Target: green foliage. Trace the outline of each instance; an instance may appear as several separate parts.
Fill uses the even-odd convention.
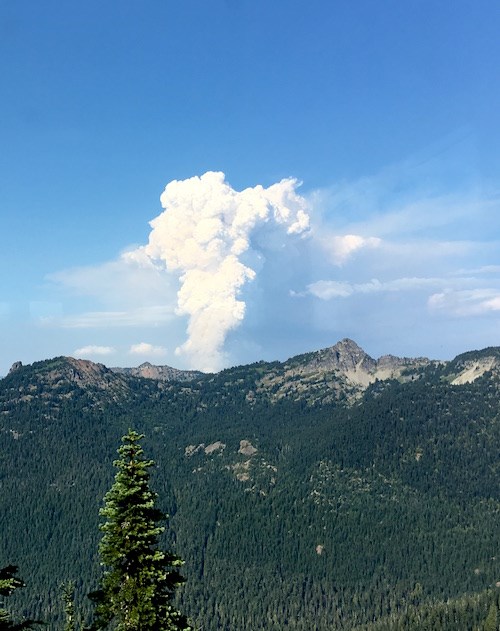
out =
[[[155,505],[157,496],[149,487],[149,469],[154,463],[143,458],[143,450],[139,442],[144,436],[130,429],[122,439],[123,443],[118,450],[120,458],[113,463],[118,470],[112,487],[105,497],[105,505],[99,513],[107,520],[100,527],[104,534],[99,547],[100,556],[105,569],[100,589],[91,596],[96,603],[95,629],[106,628],[110,625],[118,631],[169,631],[189,628],[186,620],[171,603],[174,590],[184,580],[176,569],[183,564],[179,558],[170,553],[163,552],[158,546],[158,537],[165,529],[157,524],[166,517]]]
[[[498,631],[498,610],[497,603],[493,602],[490,606],[488,614],[483,626],[483,631]]]
[[[445,601],[437,601],[429,599],[418,606],[408,604],[403,611],[394,613],[375,622],[357,627],[351,631],[475,631],[498,631],[495,614],[497,608],[496,599],[496,594],[490,590],[475,594],[468,594],[455,599],[449,599]]]
[[[76,622],[74,598],[75,583],[71,581],[61,586],[62,598],[64,606],[65,620],[64,631],[76,631]]]
[[[10,565],[0,569],[0,596],[10,596],[15,590],[25,586],[22,580],[15,576],[17,572],[17,567]],[[33,629],[35,624],[36,625],[40,624],[40,622],[26,619],[20,622],[16,623],[13,621],[10,613],[2,607],[0,607],[0,631],[20,631],[24,629]]]
[[[157,535],[160,549],[176,550],[186,562],[187,585],[172,593],[171,606],[188,614],[194,625],[208,631],[298,631],[330,631],[483,630],[500,577],[500,464],[499,378],[494,372],[462,385],[451,385],[452,376],[437,364],[421,370],[415,380],[376,382],[352,404],[323,396],[300,397],[292,387],[275,399],[258,389],[261,378],[280,366],[261,364],[236,368],[192,382],[159,385],[154,381],[129,378],[124,396],[105,388],[95,392],[64,381],[35,381],[26,366],[0,382],[0,500],[2,504],[1,548],[6,558],[16,558],[36,598],[22,590],[13,596],[17,609],[27,616],[47,619],[49,631],[64,629],[59,583],[66,577],[76,577],[75,607],[87,617],[91,606],[85,596],[99,580],[97,504],[113,483],[110,454],[134,417],[137,429],[146,434],[142,444],[157,466],[146,468],[170,518],[169,529]],[[240,452],[240,440],[249,440],[258,451],[251,456]],[[331,386],[313,384],[321,394]],[[224,448],[207,449],[218,440]]]

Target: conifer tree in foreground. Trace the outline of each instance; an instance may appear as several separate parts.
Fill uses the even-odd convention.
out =
[[[24,582],[14,575],[17,573],[17,566],[10,565],[0,569],[0,596],[10,596],[14,590],[24,586]],[[18,623],[14,623],[9,612],[7,611],[0,605],[0,631],[20,631],[26,629],[33,629],[33,624],[41,624],[40,622],[31,620],[25,620]]]
[[[184,581],[177,570],[183,563],[180,559],[168,552],[161,551],[158,546],[158,537],[164,529],[159,523],[168,517],[155,506],[157,495],[149,489],[149,469],[154,463],[150,460],[145,460],[140,442],[143,436],[130,429],[123,439],[118,451],[120,458],[113,463],[118,470],[113,485],[104,498],[105,505],[99,512],[107,520],[100,527],[103,533],[99,551],[104,571],[99,590],[90,596],[96,604],[94,629],[110,628],[119,631],[166,631],[190,629],[185,617],[174,608],[171,601],[175,588]]]
[[[64,605],[65,623],[63,631],[76,631],[76,621],[74,599],[75,584],[72,580],[61,585],[62,599]]]

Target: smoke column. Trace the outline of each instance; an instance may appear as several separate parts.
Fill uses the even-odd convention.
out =
[[[249,249],[252,231],[259,225],[281,225],[288,235],[305,233],[309,225],[306,200],[296,193],[298,182],[293,179],[286,179],[267,188],[260,185],[237,192],[227,183],[223,172],[208,172],[203,175],[169,183],[159,199],[164,211],[150,223],[152,229],[149,238],[149,243],[133,253],[134,258],[147,258],[164,263],[167,269],[178,273],[181,285],[177,295],[177,314],[188,316],[187,341],[175,350],[178,355],[184,355],[192,367],[208,371],[219,370],[223,364],[223,348],[227,333],[241,323],[245,314],[245,302],[239,297],[244,284],[255,278],[255,271],[242,262],[241,257]]]

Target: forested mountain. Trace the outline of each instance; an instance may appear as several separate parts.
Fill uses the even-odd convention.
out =
[[[31,617],[48,620],[48,629],[61,628],[60,583],[75,579],[80,611],[88,611],[86,594],[94,588],[97,574],[98,509],[113,477],[112,464],[120,437],[130,426],[146,434],[144,449],[157,463],[151,482],[170,518],[165,543],[187,562],[182,572],[187,579],[176,603],[198,628],[209,630],[345,629],[362,631],[416,629],[495,629],[500,581],[500,348],[464,353],[450,362],[384,357],[374,361],[351,340],[343,340],[333,347],[280,362],[260,362],[207,375],[159,377],[149,368],[144,376],[62,356],[25,367],[18,364],[0,383],[0,489],[2,504],[1,565],[17,564],[27,587],[11,601]]]

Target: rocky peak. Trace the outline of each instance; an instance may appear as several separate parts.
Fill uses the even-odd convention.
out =
[[[398,379],[410,379],[412,374],[406,375],[407,371],[418,370],[431,362],[424,358],[413,359],[403,358],[387,355],[376,360],[369,355],[355,342],[348,338],[344,338],[331,347],[293,357],[284,363],[273,366],[270,371],[261,378],[257,385],[257,391],[267,391],[272,393],[270,398],[277,399],[286,396],[292,396],[296,399],[304,397],[312,401],[329,401],[343,396],[352,400],[359,396],[370,384],[377,380]]]
[[[21,361],[17,361],[13,363],[8,373],[9,374],[10,374],[20,369],[23,365]]]
[[[110,380],[110,371],[103,364],[91,362],[90,360],[76,359],[70,357],[66,357],[66,366],[62,365],[61,375],[81,386],[86,386],[90,385],[97,386],[101,386]]]
[[[293,358],[285,364],[297,367],[302,373],[340,371],[345,373],[351,371],[357,370],[361,368],[366,371],[370,371],[376,369],[376,361],[372,358],[358,345],[352,340],[348,338],[344,338],[336,344],[334,346],[311,353]]]
[[[376,368],[376,361],[371,357],[355,342],[349,338],[345,338],[330,348],[319,352],[325,354],[333,368],[344,371],[354,370],[360,367],[369,370]]]

